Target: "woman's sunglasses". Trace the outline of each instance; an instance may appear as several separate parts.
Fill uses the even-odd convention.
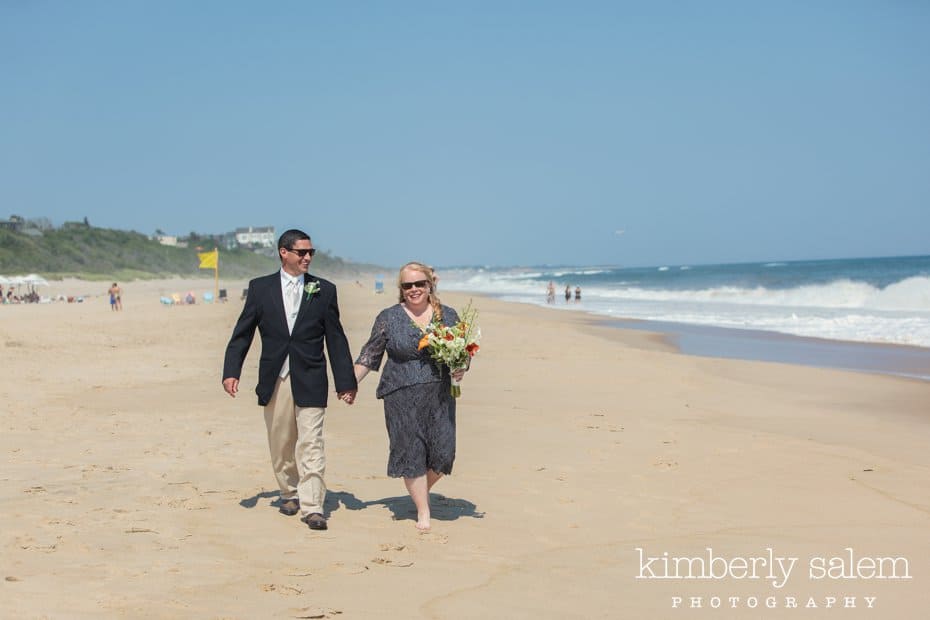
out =
[[[420,280],[416,281],[410,282],[405,282],[401,283],[401,288],[406,291],[411,289],[414,287],[421,289],[427,288],[428,284],[428,280]]]

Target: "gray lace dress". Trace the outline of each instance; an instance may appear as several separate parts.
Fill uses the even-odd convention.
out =
[[[450,377],[448,368],[433,361],[426,350],[418,351],[417,346],[422,334],[399,303],[381,311],[375,319],[370,338],[363,347],[355,363],[375,371],[379,370],[385,351],[388,357],[375,396],[383,400],[386,424],[390,445],[387,474],[392,477],[420,477],[429,469],[444,474],[451,474],[455,455],[455,400],[450,394]],[[443,324],[452,325],[460,320],[455,309],[442,305]]]

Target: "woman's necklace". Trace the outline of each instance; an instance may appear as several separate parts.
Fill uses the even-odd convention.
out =
[[[422,329],[428,326],[431,322],[433,314],[432,307],[428,304],[418,315],[405,303],[403,306],[405,311],[415,324]]]

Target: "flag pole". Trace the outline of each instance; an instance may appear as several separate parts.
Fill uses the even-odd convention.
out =
[[[219,261],[218,256],[218,249],[216,246],[213,251],[216,255],[216,262],[214,266],[215,274],[215,282],[214,299],[218,301],[219,300],[218,293],[218,265]]]

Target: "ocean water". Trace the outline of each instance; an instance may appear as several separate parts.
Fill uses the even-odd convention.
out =
[[[661,265],[645,268],[632,268],[597,266],[577,267],[486,268],[470,267],[439,269],[442,289],[479,292],[510,301],[546,306],[556,310],[577,310],[614,318],[778,333],[829,340],[906,345],[930,348],[930,256],[920,256],[708,265]],[[564,301],[565,285],[582,288],[582,301]],[[555,303],[547,304],[546,287],[551,280],[556,288]]]

